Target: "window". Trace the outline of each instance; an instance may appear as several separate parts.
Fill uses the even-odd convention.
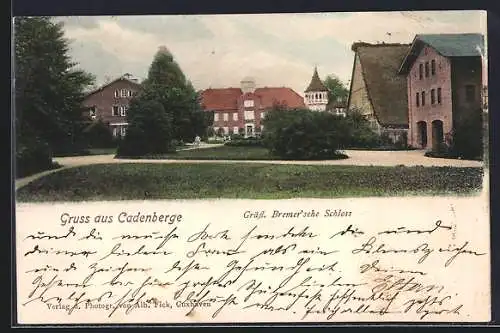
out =
[[[128,90],[128,97],[132,97],[133,93],[132,90]]]
[[[219,114],[218,113],[214,113],[214,121],[219,121]]]
[[[474,102],[475,100],[475,86],[473,85],[467,85],[465,88],[465,93],[466,101],[469,102]]]
[[[119,114],[119,107],[115,105],[115,106],[112,107],[112,116],[118,116]]]
[[[120,134],[123,138],[126,134],[126,128],[127,130],[126,126],[120,126]]]
[[[435,89],[431,89],[431,104],[434,105],[436,101],[436,94]]]
[[[233,121],[237,121],[238,119],[238,113],[236,112],[234,113],[233,114]]]
[[[229,134],[229,128],[227,127],[223,127],[224,134]]]
[[[422,93],[421,91],[421,100],[422,98],[421,103],[422,104],[420,105],[425,106],[426,98],[426,94],[424,90]]]
[[[238,134],[239,133],[239,129],[236,125],[236,127],[233,127],[233,132],[234,134]]]
[[[254,100],[245,100],[244,103],[244,107],[254,107]]]
[[[119,97],[119,91],[117,90],[114,91],[114,96],[117,97]]]
[[[431,63],[431,74],[433,77],[436,73],[436,64],[435,60],[432,60]]]
[[[425,62],[425,77],[429,77],[429,62]]]
[[[420,95],[418,91],[416,94],[416,106],[419,107],[420,105]]]
[[[254,118],[254,111],[245,111],[245,120],[253,120]]]
[[[261,115],[261,119],[264,119],[266,115],[266,112],[262,112]]]
[[[440,104],[441,104],[442,96],[441,88],[437,88],[437,103]]]
[[[223,116],[223,121],[228,121],[229,115],[228,117],[228,113],[224,113]]]
[[[423,64],[420,64],[419,67],[419,79],[423,79]]]
[[[117,126],[113,126],[113,135],[114,137],[118,136],[119,130],[118,132],[118,128]]]
[[[94,105],[93,107],[90,107],[89,110],[89,115],[91,119],[95,119],[96,117],[96,113],[97,109]]]
[[[120,93],[121,97],[127,97],[127,90],[125,89],[121,89]]]
[[[120,109],[120,116],[125,117],[128,110],[128,106],[121,106]]]

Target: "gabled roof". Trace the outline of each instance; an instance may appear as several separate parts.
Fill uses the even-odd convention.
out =
[[[482,34],[472,33],[464,33],[462,34],[417,34],[412,43],[409,51],[402,63],[399,70],[400,74],[406,74],[420,53],[421,49],[426,45],[431,47],[442,56],[447,57],[476,57],[481,56],[481,53],[484,52],[484,37]]]
[[[87,97],[95,93],[100,91],[109,86],[121,80],[126,81],[138,87],[140,86],[140,83],[134,80],[130,79],[131,75],[132,74],[127,73],[123,75],[99,87],[86,93],[86,97]]]
[[[262,88],[258,88],[252,93],[243,94],[242,89],[237,88],[206,89],[201,94],[201,104],[205,110],[237,110],[239,107],[239,102],[243,97],[254,98],[258,99],[260,102],[260,107],[267,109],[272,107],[276,104],[284,105],[290,108],[294,108],[305,107],[303,98],[292,89],[285,87],[264,87]]]
[[[318,72],[316,66],[310,83],[305,92],[322,92],[329,91],[328,89],[323,83],[319,77]]]
[[[366,86],[368,96],[373,108],[375,116],[380,124],[384,126],[408,126],[408,120],[407,84],[405,76],[398,75],[399,67],[409,48],[409,44],[376,44],[358,43],[354,49],[361,65],[362,76]],[[353,77],[351,80],[351,88],[355,73],[353,67]]]
[[[239,88],[228,88],[214,89],[210,88],[203,91],[201,95],[201,103],[203,107],[207,110],[234,110],[238,109],[238,99],[242,94],[242,90]]]
[[[305,107],[304,101],[302,97],[297,93],[293,89],[285,87],[266,87],[262,88],[257,88],[254,93],[260,99],[262,108],[270,108],[277,104],[285,105],[290,108],[296,108]]]

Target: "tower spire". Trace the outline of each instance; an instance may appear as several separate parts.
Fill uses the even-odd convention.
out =
[[[311,81],[309,85],[305,91],[305,96],[304,101],[307,107],[312,110],[321,111],[325,111],[328,103],[328,88],[324,84],[320,78],[318,72],[316,63],[315,65]]]
[[[328,90],[319,77],[318,71],[317,70],[317,66],[315,66],[314,69],[313,75],[310,83],[305,92],[327,92]]]

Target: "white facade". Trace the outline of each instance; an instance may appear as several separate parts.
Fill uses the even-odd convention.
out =
[[[305,92],[304,102],[309,109],[315,111],[325,111],[328,103],[328,93],[326,92],[307,92],[306,94]]]

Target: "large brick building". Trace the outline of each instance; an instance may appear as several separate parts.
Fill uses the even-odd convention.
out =
[[[113,80],[90,92],[86,96],[83,103],[86,110],[84,116],[85,118],[93,120],[99,119],[108,124],[114,136],[125,136],[127,125],[126,116],[131,98],[139,91],[140,83],[129,74],[126,74],[114,80]]]
[[[410,45],[406,44],[373,44],[360,42],[352,44],[352,50],[355,54],[352,72],[349,96],[347,104],[347,110],[356,110],[362,113],[369,121],[374,131],[381,135],[385,135],[395,142],[402,139],[408,130],[408,109],[406,79],[397,73]]]
[[[399,72],[406,80],[406,86],[408,97],[409,131],[409,145],[419,148],[430,148],[435,151],[444,143],[449,144],[455,128],[460,121],[464,121],[474,112],[481,112],[482,104],[482,64],[481,51],[484,46],[483,36],[479,34],[422,34],[415,37],[407,54],[400,67]]]
[[[227,135],[234,134],[243,134],[247,137],[257,135],[263,130],[262,120],[265,116],[266,111],[278,104],[290,108],[294,108],[305,107],[304,100],[300,95],[290,88],[284,87],[269,87],[257,88],[253,79],[246,78],[241,81],[241,88],[231,88],[209,89],[202,91],[201,98],[201,103],[204,110],[214,112],[214,121],[213,128],[216,133]]]

